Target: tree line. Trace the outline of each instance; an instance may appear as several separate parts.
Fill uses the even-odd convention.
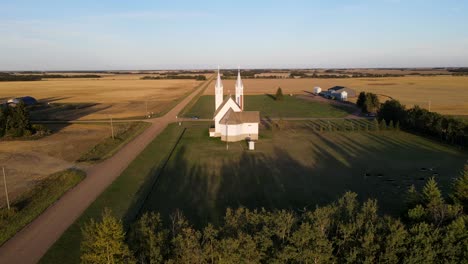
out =
[[[116,219],[109,210],[105,209],[100,220],[92,220],[82,228],[81,257],[82,263],[465,263],[468,259],[468,217],[466,213],[468,209],[468,174],[465,168],[464,174],[454,182],[451,195],[445,200],[434,179],[430,178],[420,192],[412,185],[407,192],[405,212],[401,218],[379,215],[377,200],[370,199],[360,204],[355,193],[348,192],[335,202],[310,210],[297,211],[256,209],[252,210],[245,208],[227,209],[222,223],[216,226],[209,223],[202,228],[195,228],[179,210],[171,215],[169,223],[163,223],[159,214],[154,212],[146,213],[137,220],[126,234],[121,220]]]
[[[388,125],[392,124],[400,126],[402,129],[413,132],[436,139],[442,142],[464,147],[468,147],[468,124],[466,121],[452,117],[442,115],[436,112],[432,112],[417,106],[408,109],[397,100],[392,99],[380,104],[377,94],[361,92],[358,97],[356,104],[364,113],[376,113],[379,120],[384,122]]]
[[[408,109],[397,100],[392,99],[387,101],[381,105],[378,111],[378,118],[387,122],[398,122],[403,129],[410,131],[436,139],[442,142],[451,144],[462,147],[468,147],[468,123],[460,119],[442,115],[435,112],[431,112],[418,106],[413,107]]]
[[[206,76],[204,75],[181,75],[175,74],[177,75],[170,75],[152,76],[146,76],[139,78],[142,80],[151,80],[170,79],[194,79],[199,81],[203,81],[206,80]]]
[[[101,76],[100,75],[90,74],[70,75],[54,74],[18,74],[4,73],[0,73],[0,81],[6,82],[17,81],[40,81],[45,78],[101,78]]]

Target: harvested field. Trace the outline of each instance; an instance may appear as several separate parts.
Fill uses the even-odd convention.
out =
[[[146,114],[146,102],[149,111],[157,115],[165,112],[183,96],[203,82],[193,80],[139,80],[140,77],[152,74],[133,75],[125,74],[106,75],[101,79],[53,79],[31,82],[0,82],[0,99],[28,95],[36,98],[46,106],[38,109],[34,118],[75,120],[106,119],[111,115],[115,118],[142,117]]]
[[[454,76],[407,76],[405,77],[379,78],[359,78],[337,79],[244,79],[244,94],[274,94],[279,86],[282,88],[284,94],[305,94],[305,91],[311,92],[314,86],[319,86],[323,89],[327,89],[334,86],[346,86],[354,89],[358,92],[362,91],[371,92],[392,97],[399,100],[408,106],[418,105],[427,109],[430,99],[431,103],[431,111],[439,112],[443,114],[454,115],[468,115],[468,77]],[[235,80],[224,80],[223,82],[225,93],[234,93],[234,88]],[[214,87],[206,89],[205,94],[214,95]],[[385,100],[384,96],[381,100]]]
[[[18,140],[12,141],[4,141],[0,142],[0,164],[5,167],[7,178],[10,200],[14,200],[20,194],[34,186],[36,182],[53,173],[73,166],[74,161],[78,159],[81,155],[99,142],[110,135],[109,127],[102,125],[74,124],[63,128],[56,125],[50,126],[50,128],[58,131],[50,136],[35,140],[22,141]],[[3,206],[5,202],[5,196],[4,192],[0,192],[0,206]]]

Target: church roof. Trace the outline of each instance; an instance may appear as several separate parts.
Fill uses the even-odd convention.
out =
[[[260,115],[259,111],[254,111],[236,112],[231,109],[228,110],[228,111],[220,121],[219,123],[222,124],[232,124],[253,123],[259,123],[260,121]]]
[[[217,116],[218,114],[223,108],[227,103],[230,99],[231,100],[237,105],[237,104],[231,96],[229,96],[224,99],[224,100],[215,112],[213,116],[213,118]],[[240,110],[240,107],[239,108]]]
[[[219,69],[219,65],[218,68],[217,79],[215,85],[215,89],[219,88],[222,89],[223,87],[222,80],[221,82],[221,77]]]
[[[235,86],[237,88],[243,88],[243,85],[240,73],[240,68],[238,71],[238,74]]]

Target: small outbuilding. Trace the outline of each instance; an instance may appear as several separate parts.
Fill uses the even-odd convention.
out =
[[[7,104],[11,106],[15,106],[21,102],[22,102],[27,106],[29,106],[37,104],[37,100],[33,97],[29,96],[26,96],[22,97],[12,98],[7,101]]]
[[[321,87],[314,87],[314,94],[318,95],[318,93],[319,95],[322,90]]]
[[[357,95],[355,90],[347,87],[339,86],[335,86],[333,87],[328,89],[327,92],[328,97],[333,98],[341,98],[343,90],[344,91],[346,92],[346,99],[356,97]]]
[[[335,96],[336,100],[345,101],[348,99],[348,93],[345,91],[341,91],[341,93],[335,93]]]

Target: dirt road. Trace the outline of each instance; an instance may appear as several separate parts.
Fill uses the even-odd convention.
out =
[[[211,78],[184,99],[176,106],[165,115],[159,118],[146,120],[152,123],[150,127],[128,144],[112,157],[103,162],[91,167],[87,171],[87,177],[79,184],[67,193],[54,204],[45,211],[37,218],[8,241],[0,248],[0,263],[37,263],[40,259],[62,234],[86,209],[124,170],[149,143],[166,128],[169,123],[176,121],[176,117],[182,110],[200,91],[210,84]]]

